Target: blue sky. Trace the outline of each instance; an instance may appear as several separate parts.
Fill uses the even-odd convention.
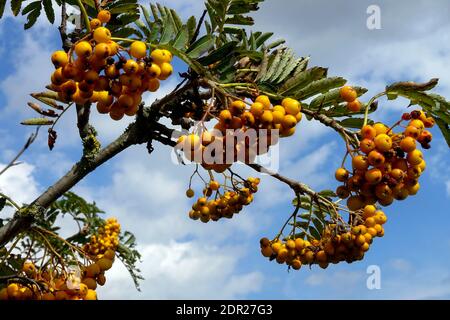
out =
[[[131,280],[119,263],[107,275],[107,285],[99,291],[100,298],[163,299],[167,298],[332,299],[378,299],[383,298],[406,299],[450,298],[450,224],[448,219],[450,188],[449,150],[439,133],[433,129],[434,140],[431,149],[424,153],[429,167],[421,178],[421,189],[418,195],[386,208],[388,219],[385,236],[376,240],[362,262],[330,266],[326,271],[316,267],[288,273],[286,268],[263,258],[259,252],[259,237],[274,236],[292,209],[290,202],[293,196],[289,188],[266,176],[255,198],[255,203],[233,219],[205,225],[188,219],[187,214],[190,203],[184,196],[192,168],[173,165],[170,161],[170,150],[155,143],[156,150],[150,157],[143,146],[131,148],[93,173],[73,190],[89,199],[94,200],[111,215],[119,218],[124,228],[135,232],[143,255],[141,269],[145,278],[141,294],[134,290]],[[382,90],[388,82],[403,80],[425,81],[433,77],[441,78],[438,92],[450,99],[449,35],[448,6],[445,1],[408,1],[407,7],[400,1],[377,1],[381,8],[382,30],[369,31],[366,27],[368,1],[313,1],[267,0],[255,16],[257,29],[275,32],[276,36],[286,39],[299,55],[312,55],[312,64],[330,67],[330,74],[344,76],[352,83],[370,88],[368,97]],[[31,129],[19,126],[20,119],[35,116],[26,104],[30,92],[42,90],[47,82],[51,71],[49,56],[60,44],[56,29],[43,20],[31,31],[23,32],[21,21],[6,17],[0,21],[0,130],[0,165],[6,163],[31,133]],[[75,115],[69,112],[57,128],[59,137],[54,151],[48,151],[44,129],[37,141],[22,159],[23,163],[0,178],[0,189],[25,202],[30,201],[72,166],[80,155],[81,149],[75,123]],[[280,172],[311,185],[317,189],[332,189],[337,185],[332,176],[344,153],[344,143],[329,129],[315,122],[303,121],[295,136],[282,142],[280,149],[281,163]],[[94,112],[92,120],[104,145],[120,133],[131,119],[115,122]],[[372,118],[392,124],[401,114],[407,102],[396,103],[381,101],[379,110]],[[162,1],[180,10],[182,16],[202,12],[201,0],[184,1]],[[366,268],[371,265],[381,266],[381,290],[367,290],[366,285]],[[146,98],[148,103],[168,92],[176,85],[176,79],[167,80],[159,92]],[[246,167],[237,167],[244,176],[252,174]],[[74,226],[64,221],[65,232],[69,234]],[[177,61],[174,67],[179,70],[184,67]]]

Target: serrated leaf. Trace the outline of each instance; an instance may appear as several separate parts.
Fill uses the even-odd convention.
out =
[[[25,1],[23,0],[11,0],[11,10],[14,16],[17,16],[20,12],[22,5],[22,3]],[[5,7],[6,1],[4,1],[3,5],[3,9]],[[1,18],[1,14],[0,16]]]
[[[0,197],[0,211],[2,211],[6,205],[6,198],[2,197]]]
[[[450,129],[449,124],[444,122],[443,120],[437,117],[433,117],[440,130],[444,137],[449,147],[450,147]]]
[[[313,99],[309,105],[309,108],[312,109],[325,108],[334,104],[344,102],[340,95],[340,90],[338,89],[334,89]],[[367,92],[367,89],[360,87],[354,87],[354,89],[357,93],[358,97],[362,95]]]
[[[410,91],[408,90],[415,91],[427,91],[432,89],[438,84],[439,80],[440,79],[434,78],[429,81],[425,83],[418,83],[410,81],[411,82],[398,82],[390,85],[386,87],[386,92],[393,91]]]
[[[32,27],[36,22],[41,13],[41,6],[38,7],[38,8],[30,12],[27,17],[27,21],[25,25],[24,24],[24,29],[26,30]]]
[[[190,58],[195,59],[199,58],[202,55],[209,50],[214,47],[214,37],[211,35],[205,35],[192,44],[188,50],[186,52]]]
[[[193,16],[191,16],[186,23],[186,26],[189,32],[189,40],[190,38],[191,40],[195,33],[197,24],[196,18]]]
[[[330,190],[324,190],[320,192],[319,191],[319,195],[326,197],[332,197],[330,198],[336,197],[337,197],[337,196],[334,191]]]
[[[311,226],[307,229],[309,229],[309,232],[314,239],[319,240],[321,239],[321,235],[316,228],[315,228]]]
[[[341,124],[341,125],[347,128],[352,128],[359,129],[363,126],[364,122],[364,118],[348,118],[338,122]]]
[[[140,5],[141,10],[144,16],[145,21],[149,27],[151,26],[152,22],[151,18],[150,13],[146,7],[142,5]]]
[[[240,15],[233,15],[235,16],[227,17],[225,21],[226,24],[237,25],[245,25],[250,26],[254,24],[254,20],[252,17],[248,17]]]
[[[298,216],[298,217],[305,220],[309,220],[311,216],[311,214],[309,213],[303,213],[299,215]]]
[[[47,18],[50,23],[53,24],[55,20],[55,15],[51,0],[44,0],[42,1]]]
[[[213,51],[208,55],[199,59],[199,61],[202,65],[206,66],[212,64],[221,60],[226,57],[230,58],[229,57],[229,55],[233,52],[236,47],[238,43],[236,41],[232,41],[225,44],[221,47]]]
[[[294,92],[312,82],[326,77],[328,69],[320,67],[314,67],[309,69],[302,71],[292,78],[285,82],[285,84],[280,88],[279,93],[283,95],[289,96],[293,92]]]
[[[6,5],[6,0],[0,0],[0,20],[3,16]]]
[[[320,235],[324,233],[323,232],[324,227],[323,222],[316,218],[313,218],[312,221],[314,225],[316,230],[317,230]]]
[[[347,81],[340,77],[332,77],[318,80],[311,83],[302,89],[292,92],[294,98],[299,100],[303,100],[316,95],[320,93],[324,93],[332,89],[343,86]]]
[[[30,118],[32,119],[28,119],[21,122],[22,125],[51,125],[55,122],[53,120],[42,118]]]
[[[175,10],[171,9],[170,10],[172,18],[174,21],[177,31],[178,31],[182,28],[183,24],[181,19]]]
[[[139,7],[136,5],[138,4],[124,4],[116,6],[109,10],[111,13],[112,14],[116,15],[121,14],[138,14],[139,10]]]
[[[276,84],[283,82],[292,72],[296,67],[298,63],[299,62],[291,51],[284,59],[285,61],[284,63],[280,64],[280,70],[275,74],[273,78],[273,82],[278,83]]]
[[[273,59],[269,64],[268,70],[264,77],[260,80],[262,81],[266,81],[270,79],[274,74],[277,70],[280,63],[284,54],[284,50],[283,49],[279,49],[273,58]]]
[[[165,49],[169,51],[175,56],[176,56],[182,60],[195,72],[201,76],[205,75],[206,71],[204,67],[197,61],[191,58],[188,54],[169,45],[159,45],[158,47],[162,48],[160,49]]]
[[[189,40],[189,32],[187,27],[185,26],[183,26],[173,41],[172,44],[173,47],[178,49],[181,50],[185,50],[188,44]]]
[[[29,13],[34,10],[39,9],[41,6],[41,1],[38,0],[30,3],[23,9],[21,14],[24,15],[28,14]]]
[[[271,43],[267,46],[267,49],[270,50],[275,48],[285,43],[287,41],[283,39],[278,39],[280,40],[277,40]]]

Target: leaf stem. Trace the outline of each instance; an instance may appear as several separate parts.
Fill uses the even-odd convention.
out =
[[[380,93],[371,98],[366,106],[365,110],[364,119],[363,127],[367,125],[368,119],[368,115],[370,106],[379,98],[385,95],[386,95],[386,91],[384,91]]]
[[[86,26],[86,28],[89,34],[91,31],[90,23],[89,18],[87,12],[82,2],[82,0],[77,0],[79,6],[84,19],[84,22]]]

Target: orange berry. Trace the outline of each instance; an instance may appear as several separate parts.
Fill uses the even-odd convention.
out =
[[[356,100],[357,96],[357,92],[350,86],[345,86],[340,89],[340,96],[344,101],[348,102],[352,102]]]
[[[365,138],[361,141],[360,142],[360,150],[365,153],[368,154],[373,150],[375,149],[375,144],[373,140]]]
[[[105,10],[101,10],[98,14],[97,16],[98,20],[99,20],[103,23],[108,23],[110,21],[111,17],[111,13],[109,11]]]
[[[392,147],[392,139],[386,134],[380,134],[376,136],[374,141],[377,149],[382,152],[385,152],[391,149]]]
[[[372,139],[372,140],[376,137],[377,133],[376,129],[370,125],[365,125],[361,130],[361,136],[365,139]]]
[[[369,153],[367,158],[370,165],[375,166],[379,166],[383,165],[385,161],[385,157],[379,152],[375,150],[374,150]]]
[[[368,168],[369,164],[366,156],[359,155],[352,158],[352,165],[354,169],[362,170],[366,170]]]
[[[141,41],[135,41],[131,44],[130,49],[130,55],[137,59],[141,59],[145,57],[147,52],[147,47],[145,43]]]
[[[281,104],[284,108],[286,112],[286,114],[294,115],[294,116],[298,114],[300,112],[301,108],[300,102],[296,100],[291,98],[285,98],[282,102]]]
[[[54,52],[51,57],[51,60],[55,67],[55,68],[64,67],[69,62],[69,58],[66,52],[61,50]]]
[[[95,28],[93,36],[95,41],[98,43],[108,43],[111,39],[111,33],[108,28],[102,27],[100,27],[96,29]]]
[[[75,46],[75,52],[77,56],[81,58],[85,58],[89,57],[92,53],[93,50],[92,47],[89,42],[85,41],[79,41]]]
[[[335,176],[336,180],[340,182],[346,182],[349,176],[349,172],[344,168],[340,168],[335,171]]]
[[[102,23],[99,19],[95,18],[90,21],[90,26],[92,30],[93,30],[101,26],[102,24]]]
[[[403,151],[408,153],[416,149],[416,142],[414,138],[410,136],[407,136],[400,141],[400,147]]]
[[[359,112],[361,110],[362,106],[361,102],[357,99],[351,102],[347,102],[347,109],[350,111],[355,112]]]
[[[111,47],[106,43],[100,43],[96,45],[94,51],[95,56],[100,59],[104,59],[110,56],[111,56]]]
[[[264,95],[260,95],[262,96],[258,96],[255,100],[255,102],[259,102],[259,103],[263,104],[265,110],[266,110],[270,109],[271,105],[270,99],[266,96]]]

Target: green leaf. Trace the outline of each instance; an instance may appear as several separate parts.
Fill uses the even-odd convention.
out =
[[[312,221],[316,229],[320,235],[323,234],[324,225],[323,222],[316,218],[313,218]]]
[[[450,128],[449,124],[444,122],[443,120],[437,117],[433,117],[435,121],[443,135],[449,147],[450,147]]]
[[[340,89],[334,89],[313,99],[309,105],[309,108],[312,109],[325,108],[338,103],[344,102],[340,95]],[[357,92],[358,96],[359,97],[368,91],[367,90],[367,89],[360,87],[354,87],[355,91]]]
[[[327,69],[320,67],[315,67],[308,69],[298,73],[297,75],[285,82],[283,86],[280,87],[279,93],[283,95],[288,96],[292,93],[312,82],[323,78],[327,76]]]
[[[122,4],[124,5],[120,5],[113,7],[115,8],[110,9],[111,14],[117,15],[120,14],[138,14],[139,12],[139,6],[138,8],[137,4]]]
[[[51,125],[55,122],[54,121],[49,119],[43,118],[30,118],[32,119],[28,119],[21,122],[22,125]]]
[[[279,39],[279,40],[273,42],[267,46],[267,50],[268,49],[270,50],[275,48],[285,43],[287,41],[283,39]]]
[[[24,28],[25,30],[31,28],[36,22],[41,13],[41,6],[39,5],[40,6],[36,9],[30,12],[27,17],[27,22],[24,26]]]
[[[191,16],[186,23],[186,26],[189,32],[189,39],[193,39],[192,38],[194,35],[196,30],[197,24],[196,18],[193,16]]]
[[[14,16],[17,16],[21,10],[22,4],[25,1],[23,0],[11,0],[11,10]],[[3,9],[5,6],[6,0],[3,5]]]
[[[321,235],[319,231],[315,228],[311,226],[309,228],[309,232],[313,238],[319,240],[321,239]]]
[[[140,6],[141,10],[144,16],[145,21],[149,27],[152,25],[151,17],[149,12],[147,8],[145,6],[141,5]]]
[[[432,89],[438,84],[439,80],[440,79],[434,78],[429,81],[425,83],[407,82],[398,82],[390,85],[385,88],[387,92],[400,90],[401,91],[428,91]]]
[[[332,197],[330,198],[336,197],[337,197],[337,196],[334,191],[330,190],[324,190],[320,192],[319,191],[319,195],[326,197]]]
[[[29,13],[34,10],[42,8],[41,7],[41,1],[38,0],[30,3],[23,9],[21,14],[23,15],[27,15],[25,14]]]
[[[185,50],[188,44],[189,40],[189,32],[187,27],[185,26],[183,26],[173,41],[172,44],[173,47],[180,50]]]
[[[274,59],[270,62],[269,63],[269,67],[267,72],[263,78],[262,77],[261,81],[266,81],[270,79],[278,69],[284,55],[284,51],[283,49],[279,49],[275,55],[276,56],[272,56],[273,58]]]
[[[226,18],[225,22],[226,24],[237,25],[246,25],[250,26],[254,24],[254,19],[250,17],[246,17],[241,15],[234,15],[234,16]]]
[[[55,20],[55,15],[51,0],[44,0],[42,1],[43,3],[44,8],[48,21],[52,24],[53,24]]]
[[[6,5],[6,0],[0,0],[0,19],[1,19],[4,13],[4,12]]]
[[[186,53],[187,53],[190,58],[196,59],[212,48],[214,47],[214,37],[211,35],[205,35],[192,44]]]
[[[0,197],[0,211],[2,211],[6,205],[6,198],[2,197]]]
[[[236,41],[232,41],[227,43],[221,47],[213,51],[208,55],[200,59],[199,60],[199,61],[202,65],[207,66],[214,63],[219,61],[227,57],[229,58],[229,55],[232,54],[238,43]]]
[[[302,100],[306,99],[320,93],[324,93],[332,89],[343,86],[347,81],[340,77],[330,77],[332,78],[327,78],[315,81],[311,83],[302,89],[293,92],[294,99]]]
[[[347,128],[352,128],[359,129],[363,126],[364,122],[364,118],[348,118],[338,122],[341,124],[341,125]],[[369,124],[371,124],[374,122],[372,121],[368,121]]]
[[[197,61],[193,59],[187,54],[169,45],[163,45],[165,44],[157,46],[163,49],[165,49],[169,51],[175,56],[176,56],[182,60],[195,72],[201,76],[205,76],[206,72],[205,68]]]
[[[167,15],[163,17],[163,29],[160,40],[160,43],[164,44],[169,43],[169,42],[172,38],[176,32],[175,28],[169,16],[167,16]]]

